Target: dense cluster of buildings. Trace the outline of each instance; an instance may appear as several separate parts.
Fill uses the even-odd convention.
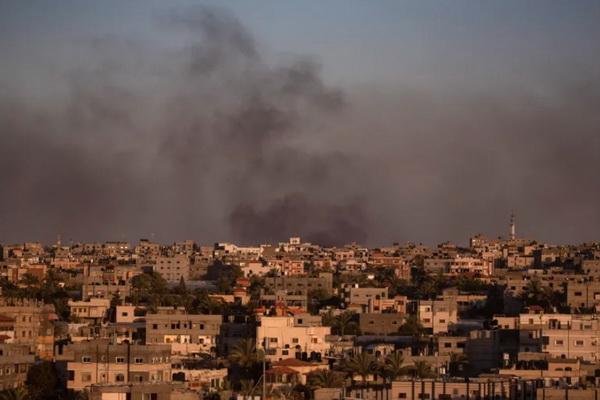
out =
[[[597,399],[600,389],[600,243],[555,246],[516,237],[513,224],[508,238],[472,237],[467,248],[445,243],[434,248],[412,243],[372,249],[354,244],[329,248],[292,238],[282,243],[243,248],[227,242],[205,247],[190,241],[165,245],[142,239],[134,246],[124,242],[55,244],[47,246],[37,243],[5,244],[1,246],[2,295],[0,299],[0,391],[26,387],[29,371],[41,363],[50,363],[68,394],[86,393],[92,399],[181,399],[228,398],[401,399],[481,399],[486,398],[561,399]]]

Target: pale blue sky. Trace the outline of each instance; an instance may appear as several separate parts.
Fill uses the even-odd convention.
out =
[[[390,1],[330,0],[330,1],[2,1],[0,4],[0,41],[3,51],[15,52],[26,59],[47,54],[48,47],[96,36],[114,35],[170,46],[181,46],[176,33],[159,24],[160,17],[193,4],[214,4],[232,11],[257,39],[264,53],[273,57],[311,55],[322,64],[328,81],[339,84],[365,83],[431,86],[441,90],[443,87],[504,90],[527,85],[535,88],[555,79],[593,75],[600,69],[600,1]],[[31,51],[28,58],[23,51]]]

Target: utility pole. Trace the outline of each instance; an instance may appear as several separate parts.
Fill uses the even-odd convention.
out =
[[[268,338],[266,337],[264,338],[263,347],[263,373],[262,380],[263,378],[262,393],[262,400],[266,400],[266,358],[268,346]]]

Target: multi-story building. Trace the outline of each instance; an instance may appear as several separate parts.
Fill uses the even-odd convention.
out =
[[[278,317],[260,317],[259,324],[256,331],[256,342],[257,348],[262,348],[266,345],[268,358],[273,361],[289,358],[318,358],[325,354],[329,348],[329,344],[325,342],[325,337],[331,333],[331,327],[322,326],[320,316],[313,316],[306,314],[301,314],[291,317],[286,316]]]
[[[267,277],[265,280],[265,286],[274,292],[280,290],[284,290],[290,293],[305,293],[314,290],[321,290],[330,295],[333,293],[333,277],[331,273],[319,273],[317,277],[295,276],[289,276]]]
[[[35,363],[35,356],[30,353],[29,346],[25,345],[8,344],[2,343],[0,346],[0,391],[3,390],[22,387],[25,383],[29,369]]]
[[[583,281],[571,281],[567,283],[567,305],[575,309],[586,308],[594,308],[600,304],[600,281],[590,280]]]
[[[378,288],[361,288],[357,286],[356,287],[352,286],[354,287],[347,288],[347,294],[345,300],[348,306],[362,306],[367,307],[374,300],[380,300],[388,298],[388,287]],[[374,312],[381,311],[376,309],[372,311]]]
[[[198,393],[185,389],[183,384],[170,383],[138,383],[116,384],[98,384],[90,386],[89,396],[90,400],[184,400],[200,400]]]
[[[100,283],[84,280],[81,291],[83,300],[85,301],[92,298],[111,299],[115,296],[117,296],[123,299],[131,295],[131,282],[112,282]]]
[[[273,258],[267,260],[267,266],[271,269],[275,269],[283,275],[287,275],[291,276],[296,275],[302,275],[305,273],[304,268],[304,259],[299,259],[289,258]]]
[[[86,301],[77,301],[69,300],[68,303],[71,315],[83,321],[95,323],[99,322],[106,317],[107,310],[110,308],[110,299],[95,298],[91,298]]]
[[[184,310],[169,308],[159,309],[158,314],[146,314],[146,342],[149,344],[156,344],[161,343],[170,344],[173,354],[213,353],[217,352],[218,340],[223,319],[221,315],[210,315],[186,314]]]
[[[172,381],[171,368],[171,346],[150,344],[144,345],[120,344],[111,344],[103,340],[96,340],[87,342],[75,343],[64,347],[57,355],[57,361],[67,361],[67,388],[73,390],[80,391],[96,384],[126,384],[134,382],[139,383],[155,383],[168,382]]]
[[[190,258],[185,254],[179,254],[172,256],[160,256],[155,259],[154,271],[158,273],[169,283],[178,283],[182,279],[185,281],[189,280],[190,270]]]
[[[390,313],[361,313],[359,319],[360,330],[363,334],[370,335],[386,335],[397,334],[400,327],[406,317],[406,314]]]
[[[547,320],[541,327],[542,351],[547,353],[553,357],[560,358],[570,358],[596,362],[600,360],[600,322],[595,315],[569,315],[566,323],[558,318]]]
[[[52,358],[54,339],[54,328],[52,322],[57,318],[53,305],[45,304],[36,300],[27,299],[0,298],[0,314],[14,319],[14,332],[13,343],[18,344],[28,345],[31,351],[43,358]]]
[[[458,322],[458,307],[456,301],[452,300],[420,300],[418,303],[418,317],[424,328],[435,334],[448,332],[449,326]]]

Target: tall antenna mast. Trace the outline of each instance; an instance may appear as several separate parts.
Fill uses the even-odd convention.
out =
[[[516,236],[515,216],[515,215],[513,211],[511,214],[510,223],[510,238],[511,240],[515,240]]]

